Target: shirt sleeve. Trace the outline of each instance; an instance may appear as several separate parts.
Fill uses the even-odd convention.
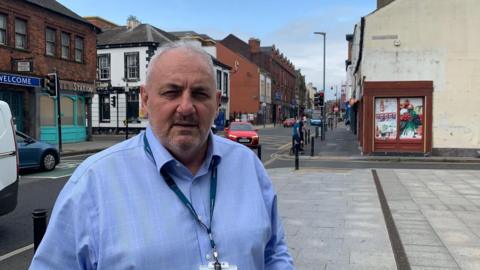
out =
[[[286,270],[294,269],[293,265],[293,261],[290,255],[285,241],[284,230],[277,208],[277,198],[271,180],[262,164],[258,161],[257,167],[260,183],[261,183],[264,200],[268,211],[269,211],[272,232],[270,240],[269,240],[265,249],[265,270],[275,270],[279,269]]]
[[[45,234],[34,256],[29,269],[34,270],[40,270],[47,269],[51,270],[60,269],[86,269],[84,270],[96,269],[96,258],[93,237],[94,225],[92,215],[95,213],[90,193],[92,190],[88,192],[87,185],[88,179],[75,179],[75,173],[61,191],[54,206],[50,220]]]

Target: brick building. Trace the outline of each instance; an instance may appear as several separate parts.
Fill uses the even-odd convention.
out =
[[[278,122],[282,119],[290,116],[294,116],[297,110],[296,107],[297,102],[295,97],[296,74],[294,65],[273,45],[268,47],[261,47],[259,39],[250,39],[248,44],[234,35],[230,34],[220,42],[225,46],[249,59],[266,72],[270,74],[272,83],[271,90],[272,103],[269,109],[271,110],[273,120]]]
[[[222,62],[232,67],[233,68],[230,75],[230,113],[229,120],[237,119],[241,119],[241,115],[256,114],[259,109],[259,98],[260,76],[257,65],[253,63],[247,58],[229,49],[221,43],[216,43],[217,53],[217,58]]]
[[[61,89],[62,135],[63,142],[71,142],[87,140],[92,120],[87,118],[94,90],[96,63],[96,27],[54,0],[0,0],[0,99],[6,101],[11,107],[17,129],[41,140],[53,142],[57,142],[56,99],[43,92],[42,85],[43,79],[48,73],[57,72],[59,79],[59,84]]]

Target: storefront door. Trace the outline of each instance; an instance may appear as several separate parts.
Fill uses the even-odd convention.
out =
[[[3,91],[3,89],[0,93],[0,100],[7,102],[10,107],[16,128],[19,131],[23,132],[23,110],[24,112],[23,105],[23,101],[22,94],[18,92],[8,91]]]

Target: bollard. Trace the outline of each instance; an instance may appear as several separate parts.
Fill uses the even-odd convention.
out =
[[[295,170],[298,170],[299,168],[299,147],[295,147],[294,151],[295,153]]]
[[[261,162],[262,158],[262,146],[260,145],[258,145],[257,149],[257,153],[258,157],[260,160]]]
[[[307,138],[309,144],[310,142],[310,127],[307,131]]]
[[[314,154],[314,138],[312,135],[311,140],[311,155],[313,158]]]
[[[35,209],[32,214],[33,221],[34,239],[34,251],[36,251],[45,233],[47,225],[47,210],[45,209]]]
[[[315,138],[318,138],[319,134],[319,128],[317,125],[315,128]]]

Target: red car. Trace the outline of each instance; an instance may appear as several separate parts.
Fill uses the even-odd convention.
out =
[[[295,124],[296,120],[293,118],[288,118],[284,120],[283,123],[283,127],[291,127]]]
[[[257,132],[258,130],[253,127],[250,123],[246,122],[232,122],[228,128],[225,128],[225,137],[231,140],[245,145],[251,148],[257,148],[259,144],[259,136]]]

